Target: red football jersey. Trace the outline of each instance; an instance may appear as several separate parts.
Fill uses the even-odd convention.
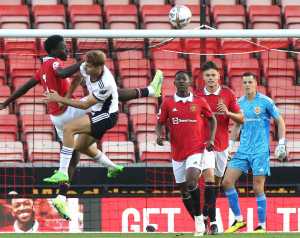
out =
[[[211,94],[205,89],[200,91],[195,94],[204,97],[208,103],[211,109],[216,117],[217,121],[217,127],[214,147],[216,151],[224,151],[228,147],[229,135],[228,128],[229,130],[229,117],[221,113],[217,112],[217,104],[222,101],[227,106],[228,110],[235,113],[240,112],[240,109],[235,95],[232,90],[225,86],[221,86],[215,93]],[[205,135],[206,140],[208,140],[208,134]],[[208,126],[208,122],[206,120],[205,124]]]
[[[56,72],[56,69],[63,67],[63,64],[61,60],[57,58],[49,57],[45,57],[44,59],[43,57],[43,62],[40,69],[36,72],[35,79],[41,83],[45,91],[53,90],[57,91],[59,95],[64,96],[67,92],[70,86],[70,83],[68,79],[59,78]],[[49,102],[47,106],[48,106],[48,112],[53,115],[58,115],[62,113],[66,110],[66,107],[59,107],[58,103],[54,102]]]
[[[185,160],[189,156],[198,153],[203,153],[205,147],[205,143],[203,133],[209,130],[204,127],[203,117],[212,117],[212,112],[207,102],[201,97],[195,97],[191,94],[188,98],[181,98],[175,95],[172,97],[165,97],[163,102],[161,108],[158,119],[159,123],[164,124],[170,129],[170,138],[172,153],[172,158],[177,161],[181,161]]]

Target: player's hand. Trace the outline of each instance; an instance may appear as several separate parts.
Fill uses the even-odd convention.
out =
[[[48,102],[60,102],[60,98],[61,96],[55,91],[53,90],[49,92],[45,92],[44,95],[45,97],[46,95],[46,97],[45,101]]]
[[[286,146],[286,142],[282,143],[278,143],[277,147],[276,145],[275,153],[275,157],[281,161],[285,160],[287,156],[288,155]]]
[[[224,113],[226,116],[229,112],[229,111],[227,107],[224,103],[223,101],[219,101],[217,105],[217,108],[216,108],[218,112]]]
[[[156,141],[158,145],[163,146],[163,139],[161,137],[157,137],[157,140]]]
[[[209,152],[214,150],[214,141],[210,141],[206,144],[206,148],[208,152],[209,150]]]
[[[2,110],[6,108],[6,105],[4,103],[0,103],[0,110]]]

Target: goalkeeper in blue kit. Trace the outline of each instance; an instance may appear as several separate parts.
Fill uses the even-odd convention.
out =
[[[270,167],[269,163],[270,155],[269,139],[270,129],[270,119],[272,117],[277,125],[279,141],[275,151],[275,156],[281,160],[287,157],[285,135],[285,125],[284,121],[272,99],[258,92],[257,91],[257,81],[255,75],[251,73],[244,73],[242,78],[245,95],[240,98],[238,102],[244,117],[244,124],[235,124],[231,133],[232,145],[238,136],[240,131],[240,145],[234,157],[230,160],[222,183],[225,194],[228,199],[229,205],[235,217],[234,223],[224,233],[232,233],[246,226],[242,216],[239,204],[237,192],[235,188],[235,183],[243,173],[247,173],[250,168],[253,174],[253,189],[256,197],[258,220],[258,225],[253,232],[262,233],[266,231],[266,198],[264,191],[265,177],[270,175]]]

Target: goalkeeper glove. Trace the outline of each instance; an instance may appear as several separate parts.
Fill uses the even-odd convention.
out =
[[[281,161],[285,160],[287,156],[286,142],[285,138],[281,138],[279,141],[279,142],[275,150],[275,157]]]

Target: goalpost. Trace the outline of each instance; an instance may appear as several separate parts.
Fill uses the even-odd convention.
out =
[[[165,74],[162,96],[174,95],[175,90],[173,84],[175,71],[182,70],[190,72],[194,81],[193,91],[203,90],[201,66],[203,59],[213,61],[219,66],[221,76],[220,81],[234,90],[238,98],[243,94],[241,75],[248,70],[258,77],[259,91],[272,97],[284,116],[287,126],[288,149],[290,153],[287,161],[281,162],[275,159],[273,155],[277,138],[276,129],[272,123],[271,132],[271,161],[273,177],[268,180],[266,191],[268,198],[268,230],[283,231],[300,231],[299,210],[296,205],[300,202],[299,180],[297,174],[300,164],[300,29],[262,30],[218,30],[212,29],[190,30],[88,30],[0,29],[0,102],[4,100],[14,91],[26,82],[40,66],[40,58],[46,55],[43,46],[44,38],[54,34],[62,35],[65,39],[70,56],[65,65],[73,64],[78,55],[81,59],[88,50],[99,49],[108,55],[107,65],[114,75],[119,87],[128,88],[144,87],[151,81],[156,69],[161,69]],[[71,190],[69,203],[73,211],[74,220],[71,224],[51,215],[55,214],[45,198],[53,197],[57,191],[55,186],[47,186],[42,183],[42,178],[58,166],[60,145],[53,129],[43,98],[43,88],[38,85],[4,110],[0,110],[0,206],[7,207],[14,191],[21,197],[37,198],[38,216],[42,218],[56,231],[66,231],[145,232],[148,224],[155,224],[157,231],[168,232],[193,232],[193,224],[181,203],[178,189],[174,184],[170,161],[170,146],[167,141],[164,147],[157,146],[155,142],[156,114],[162,99],[143,98],[120,104],[120,115],[118,125],[107,133],[98,144],[116,163],[126,163],[126,170],[123,177],[114,181],[107,180],[105,176],[106,171],[92,163],[90,159],[83,155]],[[244,176],[239,183],[242,210],[248,221],[248,229],[250,232],[256,222],[255,203],[251,186],[251,176]],[[220,232],[233,222],[225,198],[221,197],[218,201],[217,216]],[[9,224],[14,219],[6,209],[0,209],[0,228]],[[75,97],[84,97],[83,91],[79,88],[75,93]]]

